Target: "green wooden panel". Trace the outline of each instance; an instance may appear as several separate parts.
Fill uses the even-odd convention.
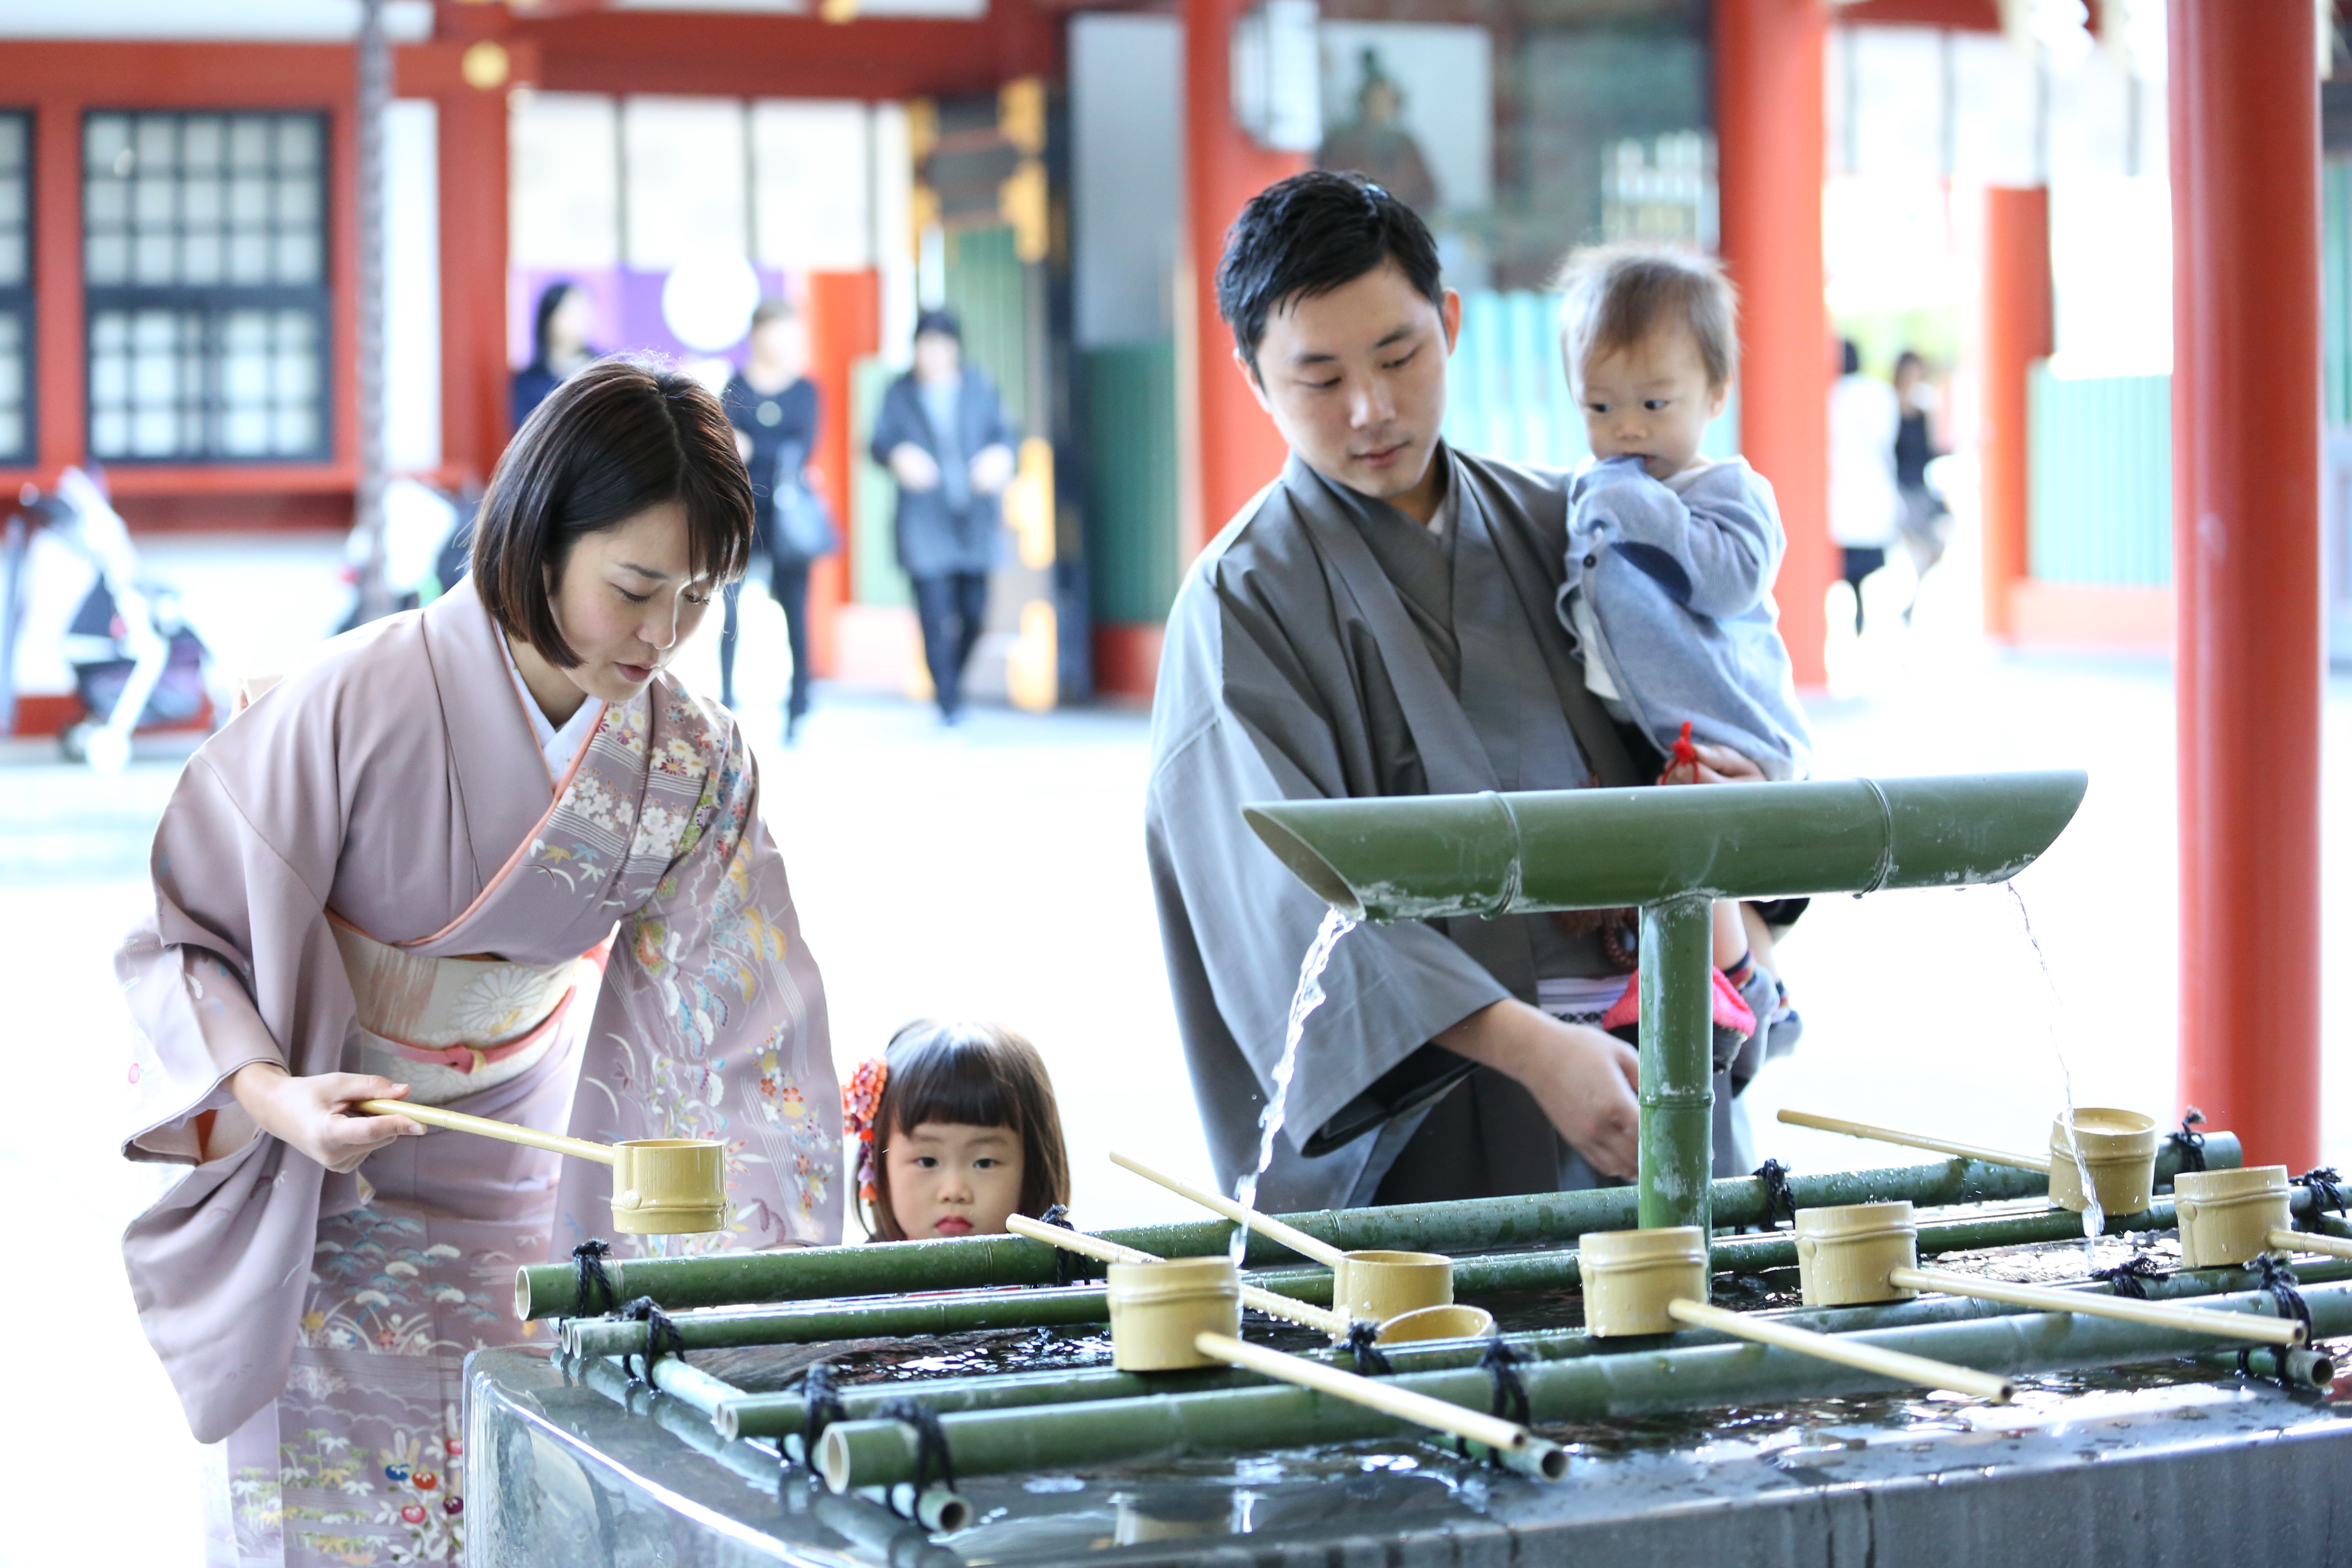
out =
[[[1016,421],[1024,421],[1028,408],[1029,326],[1023,265],[1016,253],[1013,230],[1007,226],[978,229],[950,230],[947,236],[945,292],[947,307],[960,319],[966,361],[987,372],[996,384],[1004,407]]]
[[[1091,609],[1096,621],[1110,625],[1164,621],[1181,580],[1175,348],[1171,339],[1153,342],[1092,349],[1085,353],[1088,451],[1085,519]]]
[[[2059,379],[2037,364],[2030,379],[2029,571],[2034,579],[2054,582],[2154,586],[2168,585],[2172,574],[2172,477],[2169,376]]]
[[[851,372],[852,562],[851,593],[855,603],[899,608],[912,605],[911,593],[896,560],[892,531],[897,490],[888,471],[867,457],[873,425],[885,392],[898,373],[877,357],[856,360]]]

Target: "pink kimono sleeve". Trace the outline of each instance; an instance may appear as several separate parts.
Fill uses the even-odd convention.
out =
[[[729,727],[721,757],[706,776],[677,856],[644,906],[622,918],[586,1046],[572,1126],[574,1135],[611,1140],[655,1137],[715,1138],[726,1144],[730,1209],[729,1228],[709,1236],[668,1238],[667,1251],[836,1241],[840,1235],[838,1096],[820,973],[802,937],[782,858],[761,820],[756,766],[740,735]],[[566,1161],[560,1212],[572,1243],[594,1235],[627,1243],[610,1229],[610,1170],[585,1161]]]

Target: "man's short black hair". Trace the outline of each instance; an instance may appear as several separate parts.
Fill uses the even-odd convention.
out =
[[[1416,291],[1442,309],[1444,294],[1438,255],[1430,231],[1411,208],[1361,174],[1314,171],[1283,179],[1253,197],[1228,231],[1217,277],[1219,311],[1231,327],[1237,349],[1255,375],[1257,372],[1256,355],[1270,315],[1296,300],[1328,294],[1392,260]]]
[[[943,309],[932,308],[919,310],[914,332],[916,338],[935,334],[945,336],[961,343],[961,330],[959,319],[951,312]]]

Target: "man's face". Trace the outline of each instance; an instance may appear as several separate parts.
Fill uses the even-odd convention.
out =
[[[1417,488],[1428,472],[1444,416],[1446,365],[1459,330],[1460,300],[1453,290],[1444,291],[1442,310],[1418,292],[1394,263],[1387,263],[1326,294],[1289,300],[1270,315],[1258,351],[1252,389],[1295,453],[1323,476],[1369,497],[1390,500]]]
[[[961,375],[961,345],[957,338],[948,333],[926,331],[917,337],[914,347],[914,364],[918,380],[933,384],[955,382]]]

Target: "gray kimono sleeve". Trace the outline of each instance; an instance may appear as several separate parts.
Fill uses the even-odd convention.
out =
[[[1571,549],[1612,548],[1660,584],[1671,600],[1695,614],[1720,620],[1754,610],[1769,592],[1786,546],[1769,486],[1742,461],[1717,463],[1680,491],[1648,477],[1638,458],[1618,458],[1597,464],[1578,476],[1571,486]],[[1570,559],[1571,579],[1581,562]]]
[[[1176,607],[1157,699],[1162,717],[1147,801],[1147,847],[1181,1027],[1220,1181],[1255,1163],[1256,1121],[1280,1056],[1300,963],[1328,909],[1260,843],[1240,816],[1247,803],[1369,793],[1345,787],[1339,740],[1297,653],[1277,637],[1255,637],[1197,575]],[[1435,928],[1417,921],[1359,927],[1338,943],[1321,982],[1327,999],[1307,1023],[1290,1093],[1277,1168],[1302,1156],[1312,1135],[1447,1027],[1511,993]]]

